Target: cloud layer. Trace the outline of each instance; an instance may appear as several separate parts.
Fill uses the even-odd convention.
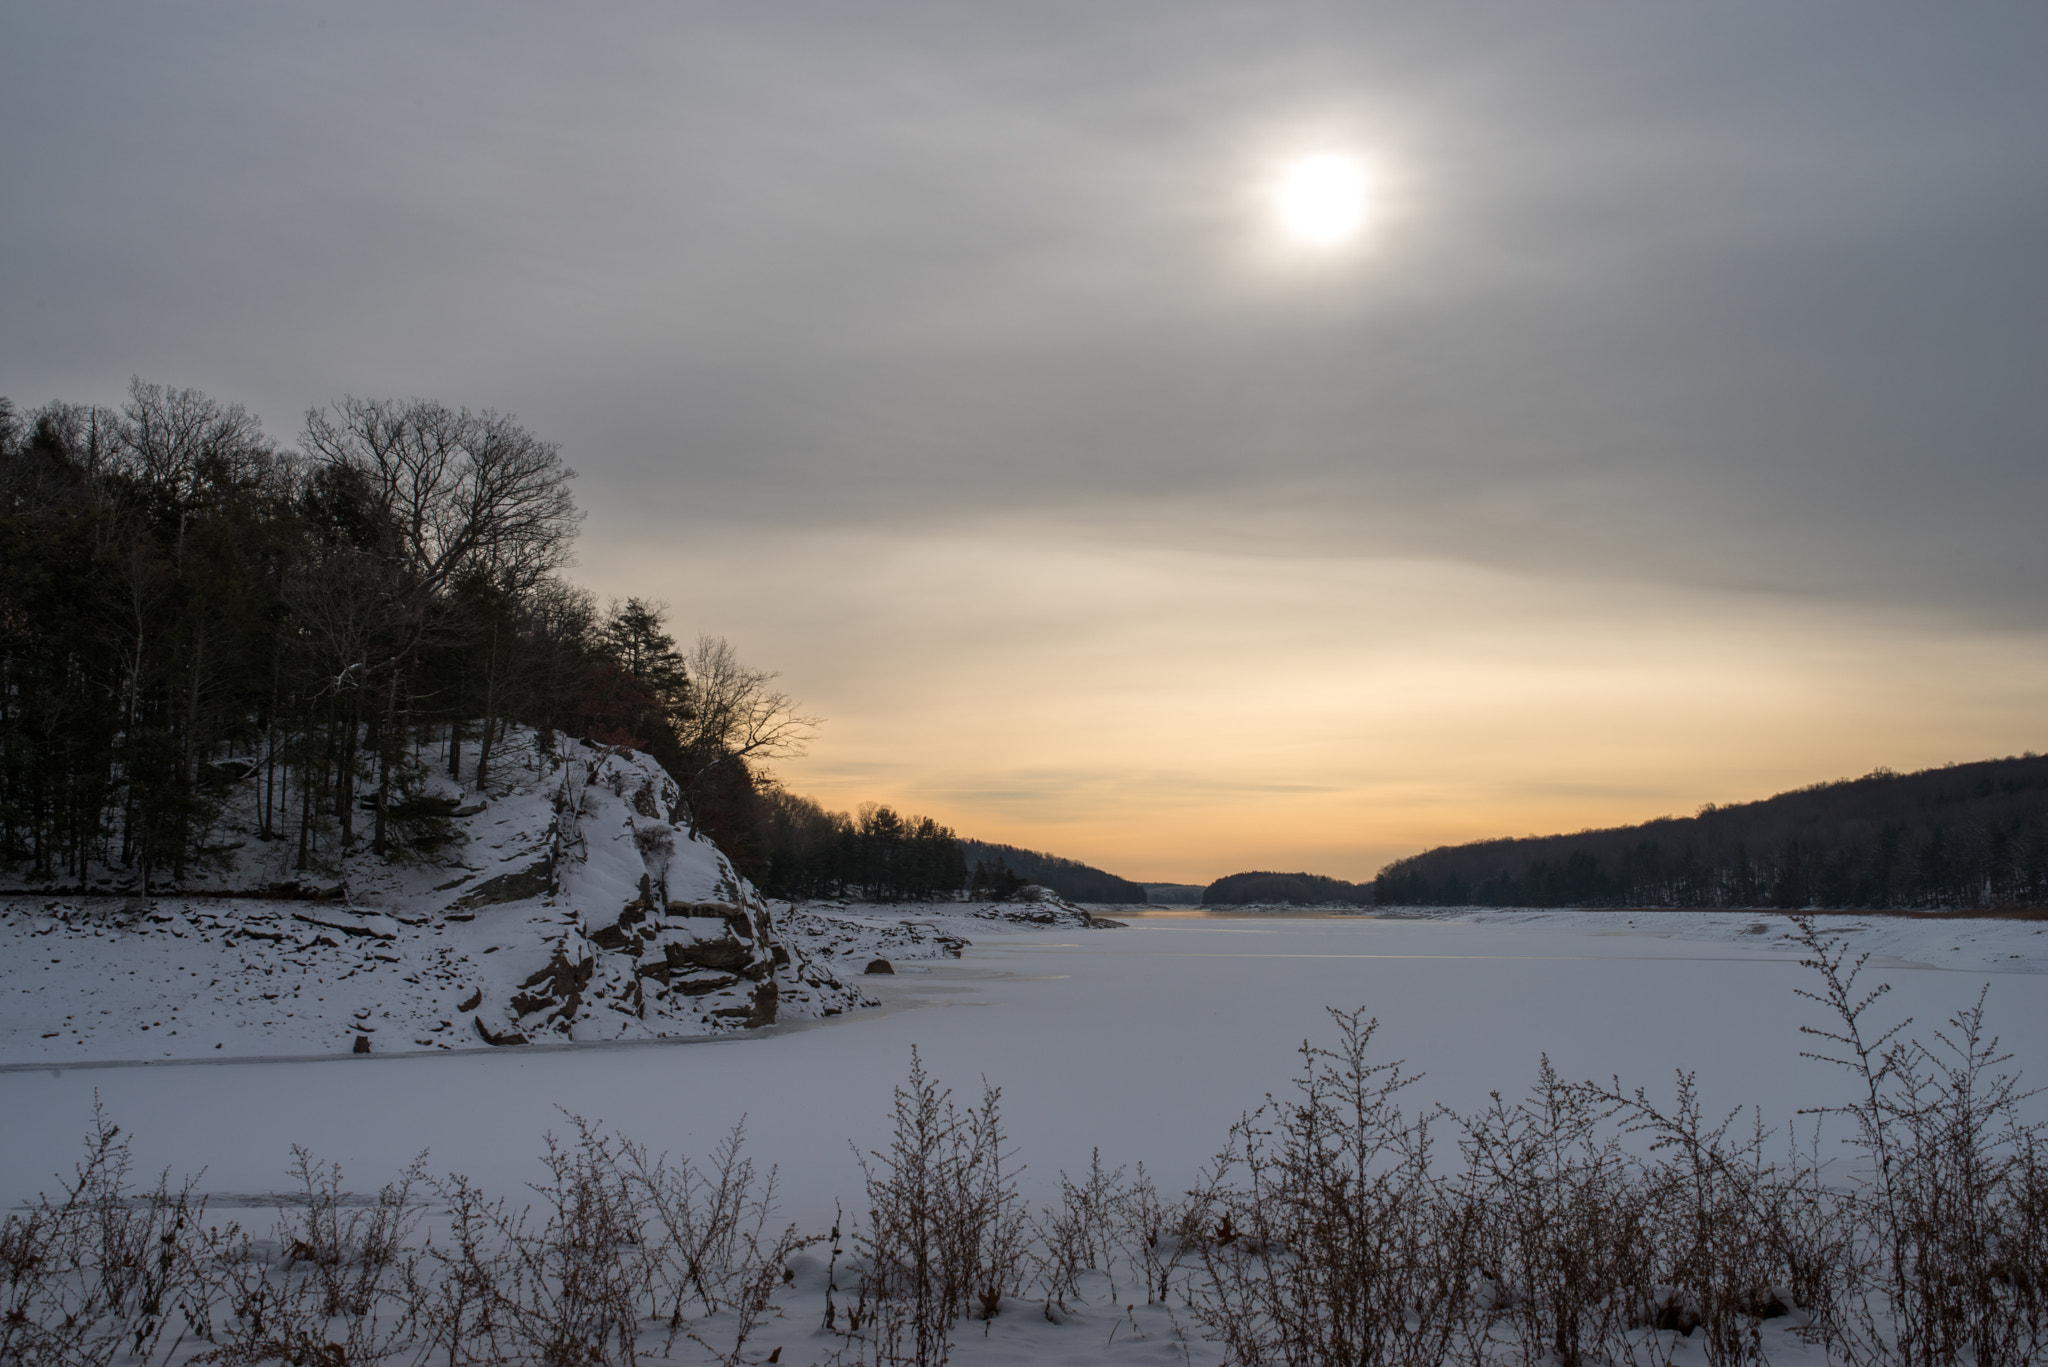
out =
[[[279,430],[339,391],[417,393],[510,409],[568,450],[591,514],[584,573],[601,590],[668,597],[684,626],[726,631],[836,717],[797,785],[918,804],[992,839],[1042,840],[1143,876],[1201,876],[1222,830],[1256,831],[1223,862],[1308,862],[1354,877],[1384,856],[1443,838],[1632,816],[1871,764],[1964,758],[2038,742],[2048,494],[2048,184],[2037,149],[2048,106],[2036,59],[2048,20],[2029,11],[1960,21],[1904,6],[1543,7],[1187,6],[543,7],[249,5],[13,8],[0,43],[1,387],[19,401],[113,399],[132,371],[250,403]],[[1311,259],[1279,244],[1259,190],[1285,158],[1332,147],[1370,160],[1385,198],[1359,250]]]

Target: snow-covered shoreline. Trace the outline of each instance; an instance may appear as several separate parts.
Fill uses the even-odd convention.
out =
[[[675,782],[643,753],[518,733],[526,761],[501,760],[489,791],[444,784],[450,838],[430,859],[384,860],[359,850],[310,881],[324,896],[246,896],[234,890],[289,885],[290,850],[259,838],[253,775],[227,805],[225,865],[177,895],[0,897],[0,1065],[457,1050],[554,1043],[686,1038],[836,1016],[874,1003],[860,985],[870,962],[958,955],[965,939],[912,909],[766,902],[713,845],[689,827]],[[949,926],[1090,924],[1088,913],[1051,899],[1002,907],[946,905]]]
[[[355,1035],[368,1035],[379,1054],[490,1047],[458,1009],[490,972],[508,997],[560,941],[567,916],[539,899],[461,921],[415,916],[388,893],[368,899],[376,910],[320,901],[160,896],[143,912],[126,899],[0,899],[0,1068],[246,1058],[314,1058],[352,1051]],[[1321,918],[1517,930],[1522,933],[1716,946],[1748,956],[1796,957],[1791,916],[1764,912],[1408,908],[1348,911],[1080,908],[1055,900],[1040,903],[964,904],[759,903],[763,918],[812,978],[873,983],[862,971],[876,958],[904,964],[956,957],[974,940],[1047,928],[1156,923],[1181,918],[1249,922]],[[1884,965],[2003,975],[2048,973],[2048,923],[2019,919],[1832,915],[1823,924]],[[697,1037],[744,1024],[743,1016],[658,1024],[655,1029],[578,1029],[533,1039],[532,1044]],[[855,990],[815,1002],[801,979],[780,1000],[779,1024],[825,1018],[876,1000]],[[679,916],[680,928],[715,945],[726,932],[720,921]]]
[[[1413,907],[1123,908],[1110,913],[1130,917],[1329,917],[1478,926],[1514,926],[1572,934],[1638,936],[1752,949],[1781,949],[1795,936],[1794,913],[1765,910]],[[2048,973],[2048,916],[1953,913],[1829,912],[1811,913],[1824,931],[1849,937],[1857,947],[1882,960],[1925,967],[1996,973]]]

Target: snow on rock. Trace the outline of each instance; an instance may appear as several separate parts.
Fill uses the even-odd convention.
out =
[[[766,902],[711,843],[689,829],[675,782],[647,755],[567,740],[545,745],[529,733],[515,737],[528,762],[499,761],[489,792],[451,791],[453,841],[410,865],[354,853],[323,877],[305,881],[289,871],[292,841],[261,842],[249,816],[237,860],[211,886],[176,895],[0,899],[0,1062],[316,1054],[396,1051],[703,1035],[829,1016],[872,1003],[853,981],[872,958],[917,959],[959,954],[965,938],[899,915],[842,915]]]

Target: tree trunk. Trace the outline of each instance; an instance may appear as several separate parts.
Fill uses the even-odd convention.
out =
[[[354,838],[354,776],[358,731],[357,708],[352,697],[350,704],[343,711],[341,720],[342,730],[336,786],[336,813],[340,826],[341,851],[345,855]]]
[[[404,743],[403,729],[399,723],[397,709],[398,672],[395,665],[388,685],[384,716],[377,745],[379,777],[376,799],[373,850],[381,858],[388,853],[387,820],[393,751]]]
[[[314,788],[317,776],[326,773],[326,762],[324,758],[321,766],[316,770],[302,761],[299,767],[302,790],[301,812],[296,871],[305,872],[310,866],[312,817],[314,812]],[[331,729],[329,733],[330,751],[332,743]]]
[[[481,724],[480,748],[475,771],[475,784],[481,794],[486,777],[492,746],[498,728],[493,717],[487,713]]]
[[[267,841],[277,838],[272,816],[273,806],[277,795],[276,732],[276,720],[279,696],[280,661],[273,657],[273,683],[269,708],[265,717],[265,773],[263,786],[262,813],[259,828],[261,838]]]

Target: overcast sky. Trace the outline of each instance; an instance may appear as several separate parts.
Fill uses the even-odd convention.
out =
[[[246,403],[289,439],[306,407],[343,394],[418,394],[514,412],[580,469],[582,583],[669,601],[679,634],[721,632],[831,720],[787,780],[839,807],[875,797],[938,816],[971,835],[1055,849],[1136,877],[1199,880],[1258,865],[1366,877],[1386,858],[1446,840],[1638,819],[1839,775],[2041,748],[2048,726],[2048,10],[1848,5],[689,5],[0,4],[0,394],[115,402],[132,373]],[[1364,229],[1335,247],[1290,240],[1273,215],[1274,178],[1309,154],[1350,157],[1367,178]]]

